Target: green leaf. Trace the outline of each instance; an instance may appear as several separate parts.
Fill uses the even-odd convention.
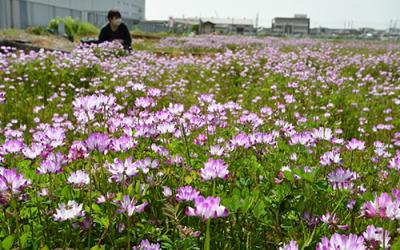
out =
[[[394,243],[392,243],[391,248],[393,250],[400,250],[400,238],[397,238],[397,241]]]
[[[103,245],[100,246],[96,245],[92,247],[91,250],[101,250],[105,249],[105,246]]]
[[[288,179],[291,183],[294,183],[295,179],[294,178],[293,173],[292,173],[288,171],[284,171],[283,174],[287,180]]]
[[[22,248],[24,248],[31,235],[31,233],[25,232],[27,233],[23,233],[20,238],[20,243],[21,241]]]
[[[185,176],[184,180],[185,178],[185,181],[186,184],[191,184],[193,179],[192,178],[191,176]]]
[[[93,211],[94,211],[99,214],[101,214],[102,210],[101,209],[97,204],[93,203],[92,206]]]
[[[265,213],[265,204],[261,199],[256,205],[253,210],[253,212],[254,216],[258,219],[264,215],[265,215],[266,211]]]
[[[115,242],[117,245],[127,242],[127,238],[128,239],[126,236],[122,236],[124,237],[121,237],[115,240]]]
[[[2,242],[2,248],[6,250],[7,250],[11,249],[14,243],[14,235],[10,235],[6,237]]]
[[[314,180],[314,175],[315,177],[314,173],[304,173],[302,176],[304,179],[310,182],[313,182]]]

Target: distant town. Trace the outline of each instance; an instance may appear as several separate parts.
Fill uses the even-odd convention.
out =
[[[70,16],[83,22],[89,22],[99,27],[105,24],[107,11],[114,8],[120,10],[125,22],[131,30],[137,30],[145,32],[166,32],[180,34],[225,34],[279,36],[302,37],[339,38],[361,39],[400,40],[400,27],[397,27],[397,22],[392,24],[386,30],[380,30],[368,27],[360,28],[353,28],[345,27],[341,28],[319,27],[310,27],[311,18],[304,14],[295,14],[291,17],[277,17],[273,18],[270,27],[258,27],[258,20],[249,19],[202,17],[171,17],[166,20],[147,20],[145,17],[145,0],[70,0],[66,1],[56,0],[5,0],[0,2],[0,29],[11,28],[25,28],[35,26],[47,26],[49,20],[56,17],[61,17]]]

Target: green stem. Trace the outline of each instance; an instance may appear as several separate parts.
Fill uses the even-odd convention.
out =
[[[11,191],[11,196],[13,201],[16,223],[16,236],[18,240],[18,245],[21,250],[22,248],[22,246],[20,234],[20,216],[18,204],[17,198],[14,195],[12,191],[12,189],[10,189]]]
[[[189,147],[187,139],[187,137],[183,124],[181,124],[181,128],[182,132],[185,145],[186,149],[187,158],[187,162],[191,168],[191,159],[190,154]]]
[[[204,250],[210,250],[210,219],[207,220],[206,229],[206,236],[204,246]]]
[[[127,245],[127,249],[131,249],[130,242],[131,244],[130,239],[130,231],[129,233],[130,225],[130,218],[128,214],[127,215],[127,242],[128,240]]]
[[[89,250],[91,246],[91,238],[92,220],[92,178],[93,180],[91,165],[91,156],[89,156],[88,168],[89,172],[89,229],[88,242],[88,246]]]

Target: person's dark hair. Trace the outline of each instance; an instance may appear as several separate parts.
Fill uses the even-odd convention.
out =
[[[114,10],[110,10],[108,13],[107,18],[110,20],[114,18],[114,17],[119,18],[121,18],[121,14],[118,10],[112,9]]]

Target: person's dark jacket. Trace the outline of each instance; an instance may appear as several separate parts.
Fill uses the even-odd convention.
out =
[[[101,43],[106,41],[111,42],[114,40],[119,39],[123,40],[123,45],[125,49],[130,49],[131,47],[132,39],[131,41],[131,36],[127,27],[124,23],[121,23],[116,31],[112,31],[111,27],[109,22],[107,25],[102,28],[99,37],[99,41],[97,42]]]

